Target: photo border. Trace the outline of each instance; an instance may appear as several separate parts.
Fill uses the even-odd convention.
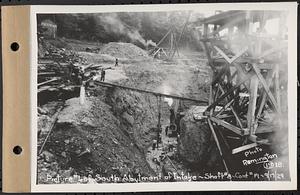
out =
[[[55,6],[51,5],[35,6],[30,6],[30,25],[31,35],[30,40],[31,46],[30,57],[31,61],[30,66],[30,72],[31,84],[30,86],[31,130],[31,192],[123,192],[178,191],[206,191],[241,190],[297,190],[297,106],[297,68],[297,2],[284,2],[262,3],[256,2],[254,3],[231,3],[187,4],[164,4],[142,5],[89,5],[85,6],[79,5],[63,5]],[[63,13],[86,13],[131,12],[149,12],[172,11],[182,11],[185,10],[198,10],[196,11],[221,10],[285,10],[289,12],[287,21],[288,31],[288,118],[289,162],[289,166],[291,181],[208,181],[184,182],[139,183],[87,184],[36,184],[37,178],[37,52],[37,20],[36,15],[46,13],[50,14]]]

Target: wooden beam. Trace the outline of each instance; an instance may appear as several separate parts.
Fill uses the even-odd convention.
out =
[[[243,129],[243,126],[241,121],[234,108],[230,103],[230,106],[231,110],[235,117],[241,129]],[[222,86],[219,85],[220,89],[223,94],[225,93],[224,88],[223,90]],[[235,100],[235,98],[231,99],[234,100]],[[227,100],[228,102],[228,98],[226,98]]]
[[[253,75],[250,82],[250,95],[248,108],[247,117],[247,126],[250,131],[250,134],[254,134],[256,124],[255,123],[255,114],[257,98],[258,84],[258,79],[256,75]]]
[[[214,115],[216,117],[217,117],[221,114],[228,108],[231,106],[234,101],[234,99],[233,99],[230,101],[224,106],[222,108],[219,112]]]
[[[244,129],[239,128],[225,121],[219,119],[215,117],[210,117],[209,119],[214,122],[221,126],[225,127],[226,129],[230,130],[235,133],[241,136],[249,134],[248,133],[248,131]]]
[[[53,79],[45,81],[45,82],[38,83],[37,85],[38,87],[46,84],[49,83],[59,80],[58,78],[53,78]]]
[[[154,58],[155,56],[161,49],[162,48],[158,48],[152,55],[153,55]]]
[[[212,59],[209,48],[207,44],[207,42],[203,42],[203,44],[205,51],[208,61],[208,65],[212,68],[213,71],[215,69],[212,63]]]
[[[256,119],[256,123],[258,123],[259,118],[260,120],[261,114],[265,105],[267,99],[267,95],[265,91],[263,91],[262,99],[257,113]],[[266,80],[268,87],[270,87],[272,79],[274,75],[274,71],[272,70],[268,71],[268,72]]]
[[[219,97],[218,100],[217,100],[208,107],[207,110],[209,110],[217,105],[225,98],[236,89],[242,84],[248,80],[252,75],[247,75],[247,76],[243,78],[245,79],[243,79],[229,90],[224,94]]]
[[[241,50],[234,56],[231,58],[228,57],[219,47],[215,46],[214,45],[214,49],[226,60],[229,64],[231,64],[244,54],[248,49],[247,45],[246,47],[245,47]]]
[[[241,146],[241,147],[236,148],[232,150],[232,154],[235,154],[249,149],[255,147],[259,145],[256,143],[252,143],[250,144]]]
[[[256,64],[252,64],[253,69],[257,76],[265,91],[267,95],[274,107],[276,111],[278,111],[278,107],[276,101],[267,84],[265,80],[260,72],[260,69],[257,68]]]
[[[278,64],[276,64],[275,75],[275,83],[276,99],[278,108],[278,112],[281,113],[281,103],[280,90],[279,75],[279,68]]]
[[[159,47],[159,46],[164,40],[172,30],[172,28],[169,29],[169,30],[157,44],[155,48]]]
[[[217,146],[218,150],[223,162],[225,168],[227,173],[229,173],[229,170],[225,160],[224,157],[221,146],[220,145],[218,138],[211,122],[209,118],[208,120],[207,120],[213,136]]]

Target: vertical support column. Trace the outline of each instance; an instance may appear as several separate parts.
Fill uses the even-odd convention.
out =
[[[161,95],[159,95],[157,99],[158,99],[158,117],[157,132],[157,149],[159,145],[160,130],[161,130],[160,126],[161,128],[161,106],[162,102]]]
[[[279,64],[276,64],[275,73],[275,82],[276,96],[276,100],[278,108],[278,112],[280,115],[281,111],[281,99],[280,95],[281,97],[280,90],[279,75]]]
[[[255,75],[253,75],[250,81],[250,93],[248,109],[247,118],[247,124],[250,134],[250,135],[254,134],[255,125],[255,114],[257,98],[258,84],[258,77]]]
[[[83,105],[85,102],[85,88],[83,84],[80,88],[80,105]]]
[[[204,24],[203,25],[203,37],[206,38],[207,38],[208,32],[208,24],[206,23]]]
[[[169,53],[169,57],[170,59],[173,51],[173,43],[174,35],[173,30],[170,35],[170,48]]]
[[[209,118],[208,120],[207,120],[211,131],[214,139],[216,143],[218,150],[223,162],[224,167],[227,173],[229,173],[229,170],[227,164],[225,160],[225,158],[223,154],[222,149],[220,144],[216,133],[214,129],[211,121],[210,120]]]

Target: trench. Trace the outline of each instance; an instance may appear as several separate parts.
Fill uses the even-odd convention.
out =
[[[74,175],[87,176],[91,175],[94,177],[98,175],[105,177],[113,175],[120,177],[124,175],[132,175],[153,176],[170,172],[190,172],[194,170],[193,165],[196,169],[202,169],[199,163],[185,163],[185,156],[180,157],[177,136],[179,132],[170,133],[166,135],[165,130],[170,124],[175,125],[179,131],[181,118],[185,115],[180,116],[176,121],[170,122],[170,108],[177,110],[179,106],[182,112],[188,112],[190,108],[199,104],[193,101],[163,98],[159,101],[157,96],[114,87],[96,86],[89,86],[86,90],[86,101],[84,105],[79,105],[79,88],[40,93],[38,99],[40,107],[48,110],[48,123],[55,114],[55,110],[59,107],[63,107],[42,152],[38,156],[38,182],[47,183],[45,173],[50,173],[53,177],[57,175],[74,176]],[[191,75],[175,75],[171,72],[167,72],[167,79],[164,74],[153,74],[149,72],[136,72],[126,69],[131,74],[130,81],[120,82],[124,85],[130,86],[136,83],[135,79],[145,79],[146,84],[152,89],[157,88],[166,93],[170,93],[168,85],[178,86],[180,90],[176,92],[178,96],[190,97],[194,99],[202,99],[207,96],[207,91],[205,77],[209,76],[195,70]],[[157,140],[157,130],[159,110],[159,103],[161,101],[160,111],[161,115],[160,119],[161,129],[160,135],[161,139],[157,147],[153,149],[153,140]],[[40,137],[38,150],[46,136],[47,132],[43,132]],[[181,153],[188,152],[194,148],[185,148]],[[199,131],[199,124],[195,129],[190,134]],[[148,83],[153,79],[155,75],[154,83]],[[46,117],[42,113],[39,117]],[[196,147],[201,150],[202,145]],[[87,182],[96,182],[92,180]]]

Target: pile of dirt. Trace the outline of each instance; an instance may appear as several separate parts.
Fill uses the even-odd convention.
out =
[[[100,54],[106,54],[112,56],[116,58],[127,59],[143,59],[148,58],[148,53],[144,50],[137,46],[131,43],[113,42],[107,43],[109,44],[104,45],[100,52]]]
[[[180,130],[180,137],[178,141],[178,153],[182,160],[186,162],[191,167],[211,167],[211,166],[215,167],[220,162],[220,158],[214,142],[211,136],[211,133],[207,123],[203,120],[199,121],[194,119],[193,107],[186,112],[186,115],[181,119],[180,124],[181,129]]]
[[[154,130],[157,124],[157,117],[158,111],[156,106],[157,102],[155,97],[151,95],[147,94],[143,94],[136,92],[129,91],[117,89],[111,89],[108,102],[112,106],[112,110],[121,123],[121,126],[126,128],[126,131],[130,137],[134,140],[135,144],[142,150],[145,150],[152,142],[152,140],[156,135]]]
[[[149,127],[142,126],[141,119],[136,116],[145,117],[150,113],[141,113],[137,111],[137,108],[142,106],[123,98],[115,101],[117,107],[113,108],[98,97],[88,97],[84,105],[80,105],[78,98],[68,99],[65,104],[66,106],[60,113],[56,125],[46,145],[43,153],[39,156],[38,171],[39,183],[52,183],[45,180],[47,173],[51,173],[53,176],[67,172],[69,176],[79,175],[84,176],[91,175],[95,177],[98,174],[104,177],[109,177],[112,175],[122,177],[126,174],[134,175],[139,173],[144,176],[148,176],[154,173],[147,163],[142,148],[145,140],[141,134],[147,134],[142,130]],[[130,126],[134,127],[133,136],[130,135]],[[130,112],[128,107],[130,103],[132,105]],[[136,144],[138,137],[142,139]],[[114,114],[119,112],[119,116]]]

